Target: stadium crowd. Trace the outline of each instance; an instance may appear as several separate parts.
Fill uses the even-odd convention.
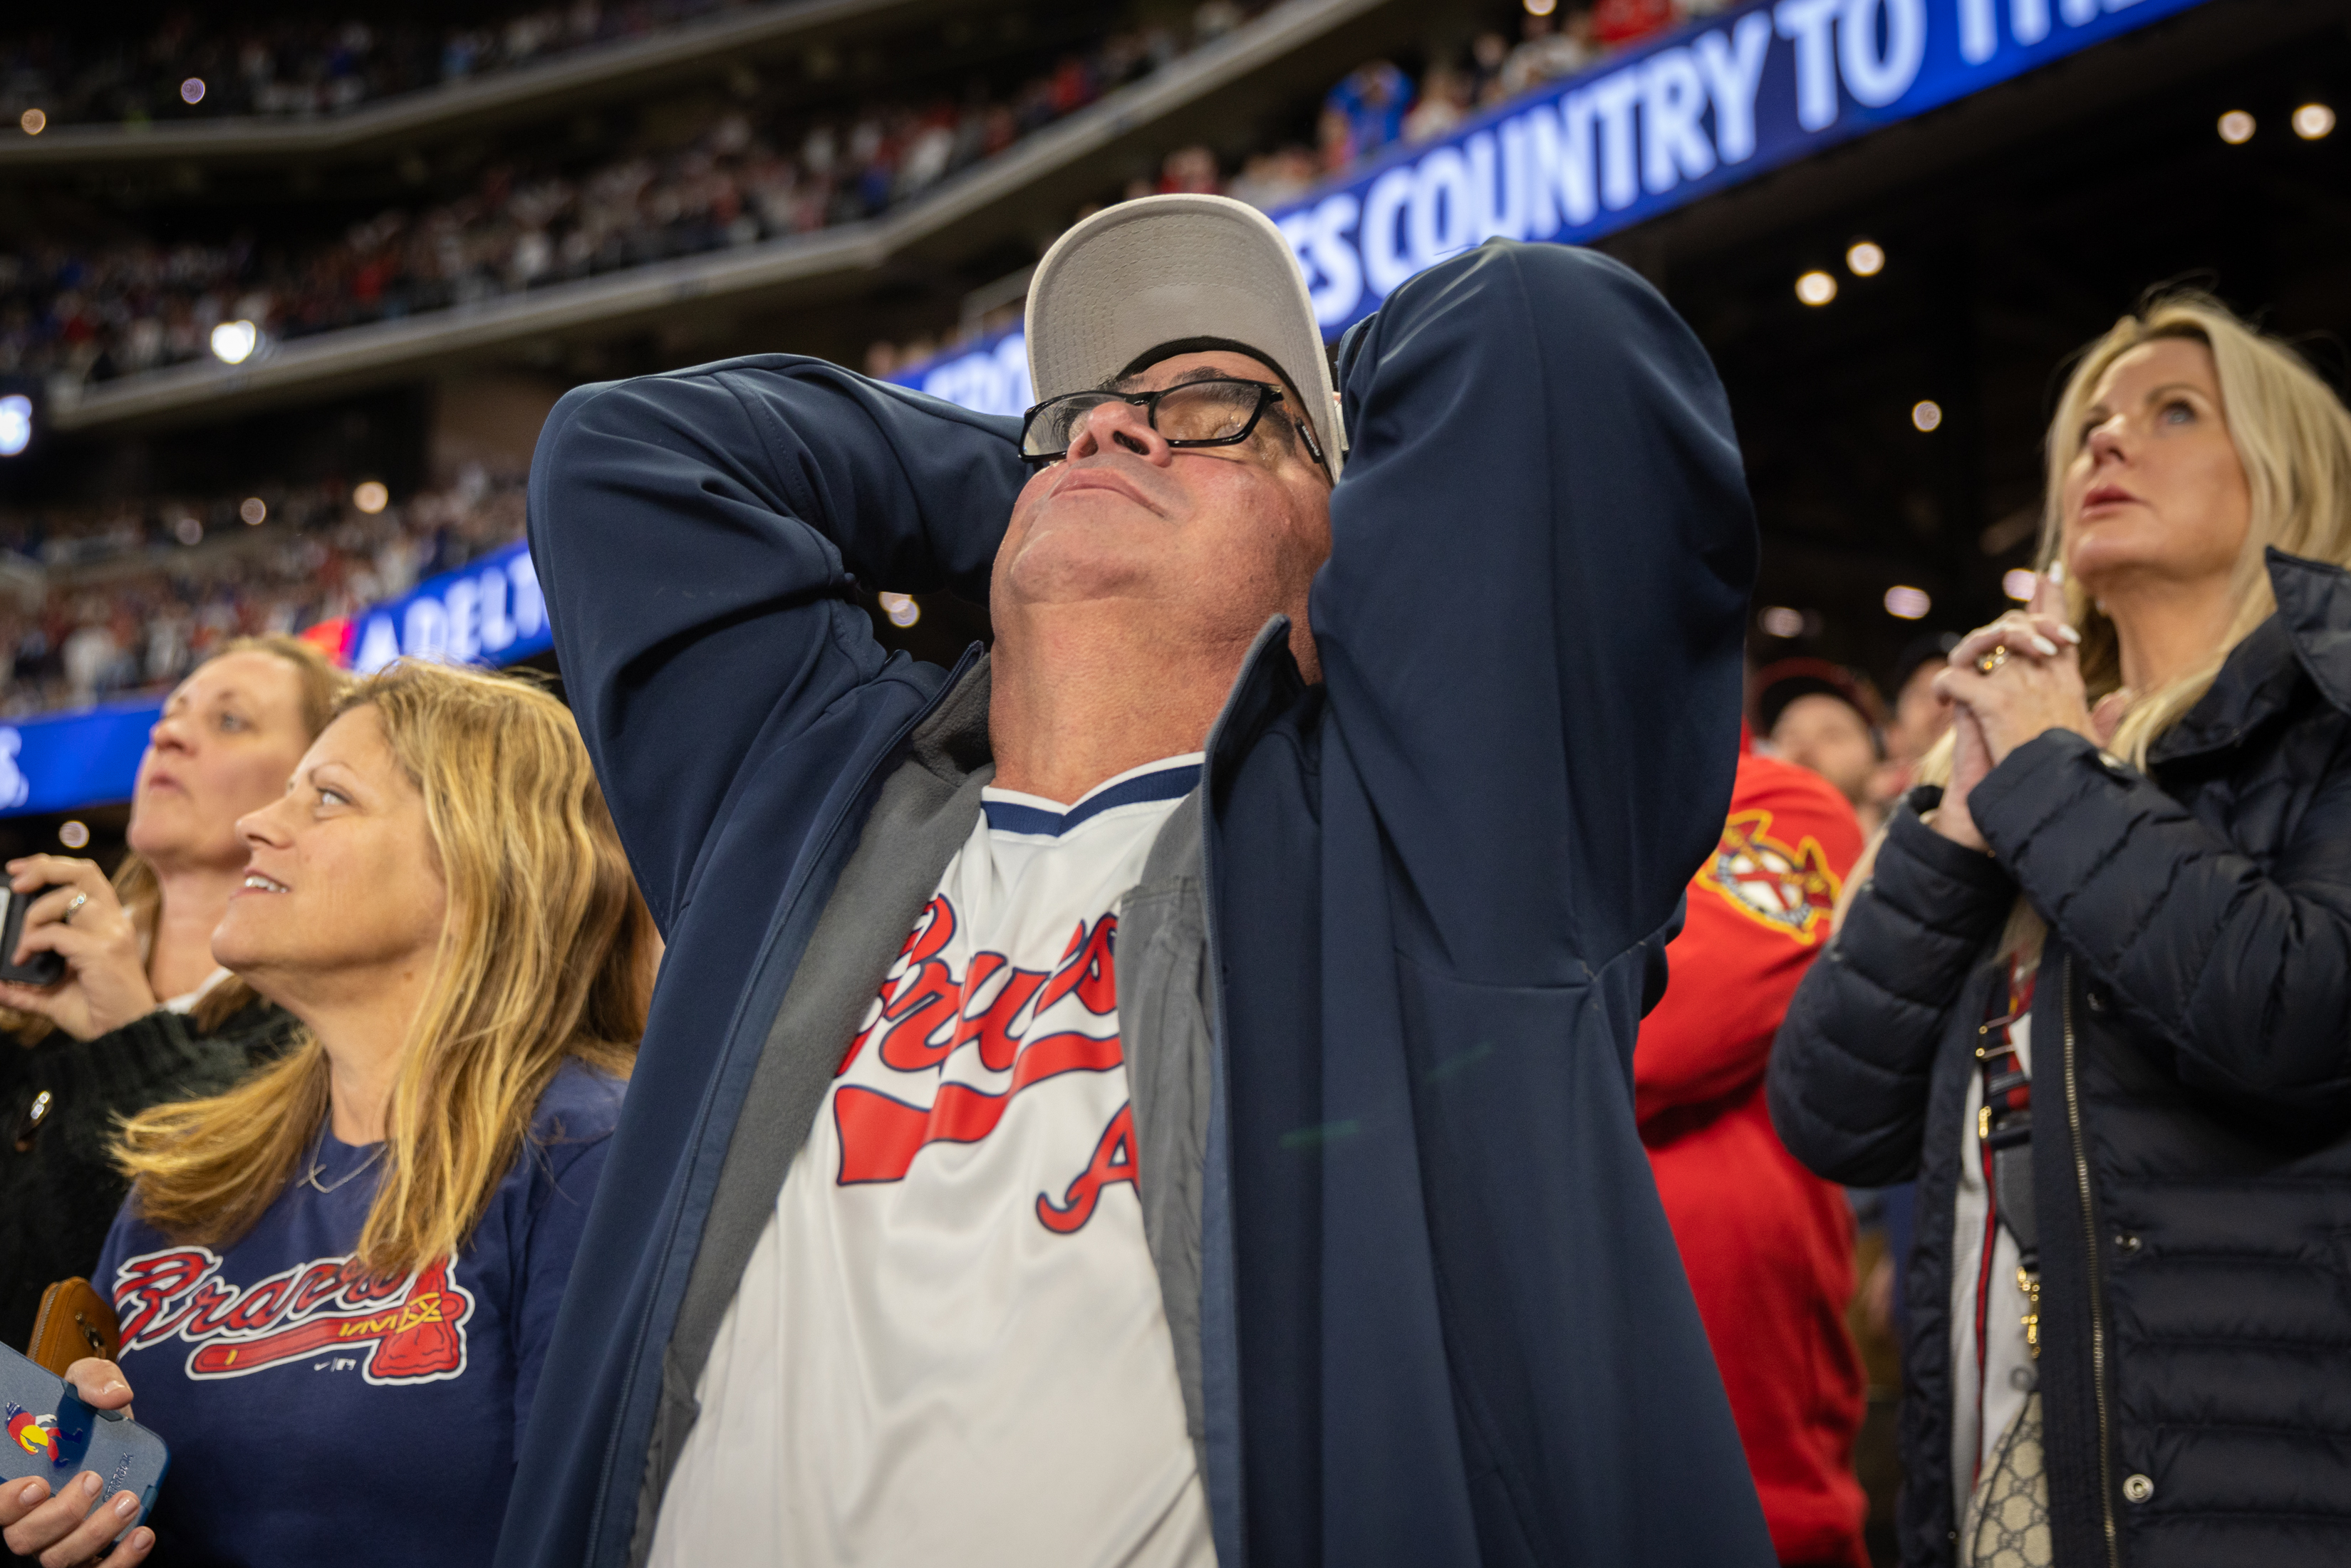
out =
[[[279,246],[242,235],[220,244],[45,244],[0,259],[0,373],[38,374],[58,386],[109,379],[205,356],[219,321],[249,320],[266,339],[288,339],[408,316],[693,254],[801,234],[879,214],[1240,25],[1255,11],[1230,0],[1205,0],[1184,28],[1155,24],[1109,33],[1088,48],[1049,57],[1008,92],[872,100],[848,115],[709,103],[690,136],[671,130],[626,156],[585,172],[525,162],[499,162],[463,198],[426,208],[390,208],[329,242]]]
[[[463,198],[422,209],[390,208],[329,242],[279,246],[243,235],[219,244],[49,243],[0,257],[0,373],[38,374],[63,388],[205,357],[220,321],[249,320],[266,340],[290,339],[461,305],[679,256],[793,235],[880,214],[1246,22],[1262,4],[1204,0],[1182,29],[1155,22],[1109,34],[1085,51],[1062,54],[1009,92],[872,102],[847,117],[712,103],[697,129],[587,172],[525,162],[497,163]],[[1416,83],[1386,59],[1366,62],[1331,89],[1316,116],[1314,143],[1287,142],[1251,154],[1228,172],[1211,148],[1191,144],[1167,153],[1157,177],[1135,177],[1118,194],[1211,190],[1271,208],[1395,144],[1439,137],[1469,113],[1592,65],[1653,31],[1719,8],[1719,0],[1604,0],[1558,15],[1522,16],[1515,44],[1497,30],[1479,35],[1466,58],[1432,61]],[[912,364],[939,344],[919,340],[873,356],[868,365]],[[525,37],[552,36],[553,14],[531,16]],[[580,26],[610,20],[590,7]]]
[[[521,479],[468,464],[449,485],[393,500],[382,486],[270,488],[266,494],[148,500],[135,507],[83,507],[0,517],[0,716],[16,716],[172,687],[219,648],[237,639],[297,634],[404,592],[422,578],[451,570],[522,537],[523,500]]]
[[[1289,141],[1249,153],[1228,171],[1210,146],[1188,143],[1165,154],[1156,173],[1133,176],[1109,199],[1128,200],[1155,193],[1201,193],[1227,194],[1270,212],[1397,144],[1414,145],[1443,136],[1468,117],[1551,81],[1586,70],[1623,47],[1685,20],[1715,13],[1723,0],[1602,0],[1602,4],[1520,16],[1517,42],[1491,28],[1477,35],[1465,58],[1437,57],[1425,68],[1417,84],[1392,60],[1367,60],[1332,88],[1314,114],[1314,141]],[[963,320],[938,335],[871,345],[863,363],[868,374],[890,375],[1009,325],[1008,315],[992,312]],[[1081,220],[1103,204],[1082,205],[1075,215]]]
[[[137,127],[233,116],[307,117],[337,114],[396,95],[471,78],[593,45],[642,37],[685,20],[733,9],[752,0],[630,0],[619,5],[578,1],[476,15],[461,24],[430,24],[411,16],[279,16],[231,26],[192,10],[174,11],[144,34],[130,28],[33,27],[0,41],[0,115],[35,135],[53,125],[111,122]],[[39,130],[23,120],[37,114]]]

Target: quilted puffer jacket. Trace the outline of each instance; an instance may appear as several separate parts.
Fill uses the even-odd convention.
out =
[[[2033,1182],[2043,1270],[2040,1362],[2056,1563],[2067,1568],[2242,1563],[2290,1568],[2351,1563],[2351,580],[2341,570],[2270,551],[2278,612],[2232,653],[2210,694],[2151,750],[2147,775],[2110,760],[2082,737],[2053,730],[2015,749],[1974,791],[1970,808],[1993,852],[1981,855],[1938,836],[1918,817],[1937,798],[1923,789],[1897,815],[1843,929],[1802,984],[1779,1036],[1768,1079],[1773,1121],[1791,1151],[1822,1176],[1856,1186],[1919,1179],[1919,1235],[1909,1267],[1901,1544],[1906,1565],[1949,1564],[1956,1555],[1951,1430],[1950,1275],[1961,1119],[2004,918],[2020,891],[2050,925],[2033,1001]]]

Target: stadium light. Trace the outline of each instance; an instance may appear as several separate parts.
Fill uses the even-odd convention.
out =
[[[1922,433],[1930,433],[1938,429],[1943,421],[1943,412],[1938,403],[1931,400],[1921,400],[1911,409],[1911,421],[1917,430]]]
[[[2255,133],[2256,124],[2252,115],[2243,110],[2232,110],[2222,114],[2218,120],[2218,131],[2222,141],[2231,145],[2241,145],[2250,141]]]
[[[247,526],[258,526],[266,520],[267,514],[266,503],[260,497],[251,497],[245,499],[239,507],[239,516]]]
[[[47,118],[45,111],[38,108],[29,108],[23,111],[19,120],[20,127],[26,135],[37,136],[46,129]]]
[[[1907,585],[1896,585],[1886,590],[1883,603],[1887,613],[1899,619],[1918,620],[1927,615],[1931,608],[1931,598],[1925,591]]]
[[[200,103],[205,95],[206,86],[202,78],[193,77],[183,80],[179,90],[183,102],[191,106]]]
[[[2036,574],[2029,569],[2019,568],[2007,570],[2002,576],[2002,590],[2009,599],[2022,602],[2029,601],[2037,589],[2038,581]]]
[[[1555,11],[1557,0],[1522,0],[1526,11],[1531,15],[1538,16],[1549,16]]]
[[[2328,135],[2335,127],[2336,116],[2331,107],[2320,102],[2310,102],[2298,107],[2294,112],[2291,122],[2295,134],[2306,141],[2317,141]]]
[[[87,846],[90,839],[90,832],[86,823],[78,819],[70,819],[60,824],[57,836],[60,842],[68,849],[79,850]]]
[[[258,344],[260,332],[251,320],[222,321],[213,329],[210,337],[210,348],[214,356],[225,363],[235,365],[242,363],[252,355]]]
[[[371,479],[357,484],[352,493],[352,505],[362,513],[371,515],[381,513],[389,503],[389,488],[381,481]]]
[[[1825,271],[1815,269],[1804,273],[1796,280],[1795,292],[1803,304],[1815,308],[1825,306],[1836,297],[1837,284],[1834,277]]]
[[[877,600],[891,622],[902,628],[911,627],[920,620],[921,609],[909,595],[889,591],[877,592]]]
[[[34,433],[34,410],[31,397],[23,393],[11,393],[0,397],[0,459],[22,455],[30,445]]]
[[[1792,639],[1802,633],[1804,624],[1804,617],[1802,612],[1792,607],[1773,605],[1763,608],[1758,617],[1759,625],[1768,635],[1782,639]]]
[[[1855,242],[1845,253],[1846,266],[1857,277],[1867,277],[1876,276],[1885,267],[1886,255],[1882,247],[1874,242],[1865,239]]]

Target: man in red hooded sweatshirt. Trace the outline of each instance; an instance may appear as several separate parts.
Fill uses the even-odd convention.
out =
[[[1794,764],[1753,755],[1745,739],[1721,842],[1688,886],[1687,925],[1669,947],[1670,986],[1641,1028],[1635,1056],[1636,1114],[1782,1563],[1868,1568],[1862,1531],[1866,1501],[1852,1469],[1852,1448],[1865,1413],[1866,1381],[1843,1315],[1854,1288],[1854,1224],[1842,1189],[1806,1172],[1782,1146],[1769,1119],[1762,1091],[1767,1052],[1802,974],[1828,940],[1834,903],[1863,844],[1854,810],[1828,782]]]

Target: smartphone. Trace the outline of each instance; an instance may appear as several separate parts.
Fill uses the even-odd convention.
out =
[[[52,889],[45,888],[21,894],[0,886],[5,896],[5,915],[0,915],[0,980],[35,986],[51,986],[64,977],[66,965],[61,956],[52,952],[35,953],[23,966],[10,962],[21,936],[29,904]]]
[[[37,1477],[45,1479],[55,1491],[86,1470],[95,1470],[104,1480],[101,1500],[128,1490],[139,1498],[142,1519],[152,1508],[169,1461],[168,1448],[160,1437],[120,1412],[97,1410],[80,1401],[65,1380],[10,1348],[0,1346],[0,1425],[5,1425],[5,1441],[0,1441],[0,1485]]]

